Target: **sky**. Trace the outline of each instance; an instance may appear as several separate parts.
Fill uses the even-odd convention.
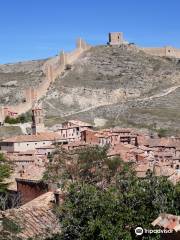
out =
[[[108,40],[108,33],[115,31],[124,32],[124,37],[127,41],[136,43],[141,46],[161,46],[170,45],[180,48],[180,0],[100,0],[11,0],[0,0],[0,63],[10,63],[27,60],[32,60],[45,58],[56,55],[63,49],[68,52],[74,48],[77,37],[83,37],[89,44],[96,45],[106,44]]]

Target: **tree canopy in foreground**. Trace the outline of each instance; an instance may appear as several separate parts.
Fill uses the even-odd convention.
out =
[[[152,173],[148,172],[145,179],[141,179],[137,178],[132,165],[124,162],[119,158],[107,159],[107,148],[91,147],[78,152],[76,159],[71,158],[71,164],[67,164],[64,160],[62,165],[57,165],[57,158],[62,161],[62,154],[59,152],[56,157],[56,167],[54,172],[52,172],[53,166],[53,159],[50,164],[50,169],[52,177],[60,182],[62,177],[66,180],[66,197],[64,203],[55,209],[62,226],[62,231],[60,235],[54,236],[53,240],[74,240],[78,239],[85,240],[127,240],[140,239],[135,236],[134,231],[137,226],[141,226],[147,229],[152,229],[151,223],[161,212],[165,212],[178,215],[180,212],[180,185],[175,186],[164,177],[156,177]],[[143,239],[160,239],[159,233],[153,235],[143,236]],[[69,155],[63,158],[69,160]],[[47,169],[46,176],[50,176]],[[64,156],[67,153],[63,152]]]

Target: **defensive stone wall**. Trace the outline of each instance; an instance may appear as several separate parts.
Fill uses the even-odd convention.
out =
[[[11,116],[17,116],[21,114],[26,112],[32,108],[34,102],[38,100],[44,96],[48,90],[48,87],[49,89],[51,83],[55,81],[55,79],[63,73],[65,69],[67,64],[73,64],[74,61],[77,60],[82,53],[90,48],[90,44],[89,46],[85,41],[80,38],[81,39],[78,39],[76,44],[76,48],[74,51],[66,53],[63,51],[57,56],[46,61],[42,68],[45,75],[44,79],[39,85],[34,88],[31,87],[24,90],[24,102],[11,106],[1,106],[0,109],[0,124],[2,124],[6,116],[10,115]]]
[[[167,57],[169,57],[180,58],[180,49],[174,48],[170,46],[164,46],[166,47],[158,48],[139,48],[148,54],[156,56]]]

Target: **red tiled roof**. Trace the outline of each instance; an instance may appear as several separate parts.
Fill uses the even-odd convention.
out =
[[[163,227],[164,229],[175,230],[176,232],[180,231],[180,216],[176,216],[176,215],[162,213],[162,214],[158,215],[160,216],[152,222],[152,225],[155,226]]]
[[[55,214],[53,212],[53,206],[52,201],[54,200],[54,196],[53,192],[47,192],[24,205],[19,208],[15,209],[10,209],[2,212],[1,210],[0,215],[0,219],[6,218],[15,221],[21,229],[21,230],[18,234],[17,232],[17,237],[24,239],[37,238],[43,239],[42,240],[52,236],[52,234],[56,234],[56,233],[60,232],[60,226],[59,221]]]
[[[65,122],[62,124],[71,123],[74,125],[79,126],[88,126],[86,127],[92,126],[92,124],[78,120],[70,120]]]
[[[50,141],[57,140],[61,139],[60,135],[56,133],[52,132],[46,132],[44,133],[39,133],[36,135],[21,135],[5,139],[5,140],[2,141],[5,142],[13,142],[11,143],[18,142],[32,142],[36,141],[34,142],[43,141]]]
[[[173,174],[167,179],[170,180],[175,186],[179,181],[180,183],[180,171],[178,170],[177,170],[173,173],[175,174]]]
[[[172,140],[171,138],[159,138],[155,139],[149,139],[148,142],[149,146],[152,147],[174,147],[175,149],[175,144]]]

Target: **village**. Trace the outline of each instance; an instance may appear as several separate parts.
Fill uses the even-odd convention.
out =
[[[90,147],[107,147],[107,155],[109,160],[118,157],[124,162],[134,167],[137,178],[145,180],[149,174],[159,177],[163,176],[167,179],[175,186],[180,182],[180,136],[175,136],[167,137],[159,136],[157,132],[151,133],[142,129],[117,127],[105,128],[98,128],[91,123],[85,122],[80,119],[70,119],[50,127],[45,126],[44,119],[45,114],[41,101],[42,96],[44,96],[51,82],[55,81],[57,76],[64,72],[68,64],[73,62],[85,51],[92,48],[81,39],[77,40],[77,47],[73,54],[61,52],[61,54],[53,60],[48,60],[44,66],[44,72],[47,77],[43,83],[38,88],[39,90],[30,88],[26,89],[26,97],[25,102],[21,103],[17,106],[2,106],[0,110],[0,127],[2,127],[7,117],[15,119],[27,110],[31,111],[32,119],[30,131],[19,135],[14,135],[10,137],[3,137],[0,141],[0,153],[13,165],[13,170],[9,179],[7,179],[8,189],[12,200],[4,210],[0,212],[0,219],[7,218],[20,221],[24,229],[19,235],[22,239],[28,239],[38,235],[45,239],[48,229],[50,229],[50,235],[58,233],[60,228],[59,221],[52,211],[53,205],[51,203],[59,205],[63,200],[62,192],[58,186],[43,181],[43,177],[49,162],[54,153],[60,148],[75,155],[77,150],[79,150]],[[174,215],[166,214],[158,217],[152,224],[164,228],[162,223],[167,222],[165,228],[176,231],[175,227],[179,227],[179,217]],[[179,51],[170,47],[159,49],[143,48],[143,51],[156,56],[167,56],[179,58]],[[123,33],[116,32],[109,34],[108,46],[119,45],[131,45],[123,39]],[[174,222],[173,228],[170,224]]]
[[[90,146],[109,146],[108,153],[108,157],[110,158],[118,156],[124,161],[134,164],[137,176],[141,178],[145,178],[148,171],[152,171],[156,176],[165,176],[175,184],[180,181],[180,137],[166,137],[151,136],[137,129],[125,128],[114,128],[97,130],[89,123],[78,120],[69,120],[60,124],[56,125],[50,129],[46,129],[44,125],[43,109],[40,105],[36,104],[32,110],[32,132],[28,135],[20,135],[1,140],[0,144],[1,150],[8,160],[12,161],[15,165],[15,170],[11,178],[11,183],[9,187],[9,190],[21,193],[21,204],[24,204],[30,201],[44,193],[44,189],[42,189],[38,186],[43,176],[48,159],[48,158],[55,150],[57,145],[61,145],[65,149],[70,151]],[[48,185],[46,190],[48,191]]]
[[[108,157],[111,158],[118,156],[125,162],[132,164],[135,168],[137,176],[144,179],[147,177],[148,172],[152,172],[157,176],[166,176],[175,186],[180,180],[180,137],[174,137],[160,138],[157,136],[151,136],[137,129],[125,128],[113,128],[97,130],[89,123],[78,120],[68,120],[49,129],[45,128],[44,123],[44,116],[41,104],[35,104],[32,110],[32,117],[31,134],[19,135],[3,139],[0,143],[1,151],[9,162],[13,162],[13,172],[8,182],[8,191],[14,196],[18,197],[18,202],[14,206],[19,205],[21,208],[13,208],[5,211],[1,217],[10,216],[13,218],[23,218],[25,222],[25,226],[28,230],[19,235],[25,239],[31,237],[38,233],[42,235],[46,232],[43,225],[42,214],[51,227],[51,232],[56,232],[59,227],[59,223],[54,215],[49,216],[50,201],[54,201],[59,204],[61,196],[57,187],[43,183],[42,179],[49,159],[58,146],[72,152],[75,150],[90,146],[108,146]],[[36,228],[32,227],[37,219],[42,223]],[[36,208],[36,214],[32,209]],[[54,222],[52,227],[52,218]],[[170,215],[170,222],[172,217]]]

